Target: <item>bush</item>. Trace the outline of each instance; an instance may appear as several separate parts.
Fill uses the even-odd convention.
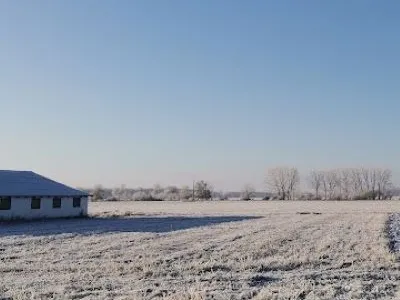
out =
[[[137,191],[139,192],[135,192],[132,196],[132,200],[135,201],[163,201],[163,199],[156,197],[148,192],[144,191]]]
[[[115,197],[111,197],[104,199],[104,201],[119,201],[119,199]]]
[[[354,200],[375,200],[377,198],[378,194],[379,193],[372,191],[370,191],[363,194],[357,195],[354,198]]]

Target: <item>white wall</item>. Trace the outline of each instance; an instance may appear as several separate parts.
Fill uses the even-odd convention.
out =
[[[44,218],[70,217],[83,215],[87,215],[88,211],[88,197],[81,197],[81,207],[73,207],[73,198],[61,197],[61,208],[52,208],[53,198],[41,198],[41,205],[40,209],[31,209],[31,198],[11,198],[11,210],[0,210],[0,219],[6,219],[21,218],[25,219]]]

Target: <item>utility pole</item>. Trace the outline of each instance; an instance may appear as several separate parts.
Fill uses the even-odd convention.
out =
[[[195,182],[193,179],[193,183],[192,196],[192,201],[195,201]]]

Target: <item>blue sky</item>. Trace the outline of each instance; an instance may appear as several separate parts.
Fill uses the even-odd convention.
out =
[[[30,169],[77,186],[106,185],[151,186],[155,183],[183,185],[201,179],[209,180],[217,189],[238,190],[248,182],[262,190],[267,168],[280,165],[296,166],[305,174],[309,169],[354,166],[380,166],[393,168],[396,180],[400,180],[400,100],[400,34],[400,2],[396,1],[176,1],[0,1],[0,119],[1,147],[0,166],[4,169]]]

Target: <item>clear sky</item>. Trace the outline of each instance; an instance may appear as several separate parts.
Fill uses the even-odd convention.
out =
[[[212,0],[190,1],[183,0],[159,1],[14,1],[0,1],[0,168],[5,169],[23,169],[32,170],[76,186],[92,186],[100,183],[109,187],[124,184],[130,187],[175,184],[191,184],[192,180],[207,179],[218,189],[239,190],[247,182],[262,190],[266,168],[281,165],[296,166],[305,174],[309,169],[365,165],[391,167],[400,180],[400,1],[256,1]]]

